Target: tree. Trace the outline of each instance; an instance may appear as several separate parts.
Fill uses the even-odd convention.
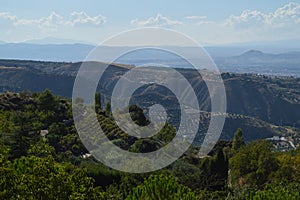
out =
[[[44,92],[40,93],[37,98],[37,102],[40,110],[41,109],[42,111],[46,111],[46,112],[54,109],[57,104],[55,97],[50,90],[46,89],[45,88]]]
[[[281,200],[288,200],[286,199],[292,200],[296,200],[300,199],[300,195],[299,188],[300,187],[299,183],[291,182],[293,183],[288,183],[272,184],[266,185],[266,187],[262,190],[256,191],[251,193],[246,199],[253,200],[251,199],[262,200],[274,200],[272,199]]]
[[[15,125],[13,133],[12,140],[13,145],[12,146],[11,155],[13,158],[20,157],[23,155],[26,155],[28,149],[30,145],[30,141],[29,140],[30,136],[29,132],[34,131],[36,131],[33,122],[37,122],[36,121],[35,117],[37,116],[33,113],[29,111],[25,111],[21,112],[22,111],[17,111],[12,113],[12,121]]]
[[[66,164],[57,163],[50,154],[46,157],[38,157],[34,156],[26,157],[22,157],[14,161],[13,168],[16,174],[15,193],[8,199],[79,199],[103,199],[103,192],[98,188],[94,188],[93,185],[94,180],[86,175],[82,169],[74,167],[70,167]]]
[[[241,129],[239,127],[238,130],[235,132],[232,146],[232,150],[235,151],[236,151],[245,144],[243,140],[243,133]]]
[[[277,156],[277,158],[279,162],[279,168],[276,173],[274,177],[275,180],[280,181],[285,180],[289,181],[293,181],[298,182],[300,179],[300,154],[299,150],[289,152],[281,153]]]
[[[3,143],[0,139],[0,199],[10,199],[15,193],[16,192],[15,189],[16,182],[15,181],[17,177],[16,176],[12,168],[10,161],[8,160],[10,148],[3,144]]]
[[[60,147],[60,151],[66,152],[67,151],[71,151],[73,155],[77,156],[82,155],[88,152],[82,143],[78,135],[76,134],[68,134],[64,136],[62,136],[60,141],[59,143]]]
[[[101,94],[98,92],[96,92],[95,97],[95,109],[96,113],[99,113],[102,107],[101,104]]]
[[[1,135],[3,133],[8,133],[12,131],[13,127],[13,126],[12,122],[8,120],[9,118],[9,113],[1,111],[0,116],[0,122],[1,120],[0,127],[0,131]]]
[[[190,200],[197,199],[195,193],[192,192],[191,189],[185,186],[178,183],[177,179],[171,176],[163,175],[157,175],[155,176],[151,176],[145,180],[143,184],[136,187],[133,191],[126,199],[129,200],[152,200],[163,199],[184,200]]]
[[[51,146],[47,143],[43,141],[39,141],[37,144],[33,145],[31,145],[30,149],[28,151],[28,155],[31,156],[31,155],[34,156],[44,158],[51,156],[49,157],[54,157],[55,155],[55,151],[54,147]]]
[[[50,90],[46,89],[46,90],[38,95],[37,100],[38,107],[41,111],[45,112],[46,116],[45,122],[46,126],[49,126],[51,123],[52,119],[56,118],[54,116],[55,111],[58,110],[59,104],[56,98],[51,92]]]
[[[213,159],[211,168],[212,174],[213,175],[215,179],[214,188],[217,189],[222,189],[225,185],[226,182],[228,178],[228,162],[226,158],[222,149],[218,149],[216,154]]]
[[[261,187],[265,183],[270,179],[270,175],[275,172],[278,168],[278,161],[272,151],[272,144],[266,141],[262,140],[258,140],[240,148],[238,152],[229,160],[229,164],[230,174],[229,181],[232,186],[240,186],[249,185]]]
[[[107,102],[105,108],[105,115],[109,117],[111,116],[111,103],[109,102]]]

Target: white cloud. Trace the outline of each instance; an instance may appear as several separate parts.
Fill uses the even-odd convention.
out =
[[[11,27],[12,25],[13,27],[13,22],[17,20],[17,17],[8,12],[0,12],[0,29],[2,32],[5,31],[7,32],[7,28]]]
[[[200,20],[198,19],[202,20],[207,18],[207,16],[187,16],[184,18],[191,20]]]
[[[167,26],[171,26],[182,25],[183,23],[179,21],[173,20],[170,19],[160,14],[157,14],[156,17],[151,17],[146,20],[143,20],[135,19],[130,22],[132,25],[145,26],[160,26],[158,27]]]
[[[210,21],[199,21],[195,24],[198,25],[206,25],[211,24],[214,22]]]
[[[50,13],[50,15],[45,17],[43,17],[36,19],[25,19],[19,18],[15,15],[7,12],[4,12],[0,13],[0,24],[4,23],[9,24],[10,24],[16,27],[19,26],[28,26],[28,27],[32,26],[37,27],[41,29],[55,29],[59,27],[60,26],[74,26],[81,25],[94,26],[98,26],[106,23],[106,19],[105,17],[100,15],[92,17],[88,15],[84,12],[72,12],[69,16],[68,18],[64,18],[64,17],[54,12]]]
[[[228,20],[227,19],[227,24],[232,26],[245,23],[248,23],[248,25],[254,23],[254,24],[261,23],[265,23],[268,18],[269,17],[265,14],[259,11],[253,10],[254,11],[248,10],[246,10],[242,12],[241,15],[237,16],[230,16]]]
[[[191,21],[196,25],[205,25],[214,23],[212,21],[208,21],[207,18],[207,16],[186,16],[185,18]]]
[[[14,21],[13,19],[13,25],[16,26],[34,26],[43,29],[54,29],[58,27],[60,25],[64,25],[65,21],[64,23],[63,17],[54,12],[52,12],[49,16],[40,18],[38,19],[20,19],[16,17]]]
[[[282,7],[278,9],[273,13],[273,17],[276,18],[286,18],[286,17],[294,19],[297,18],[299,19],[300,13],[300,4],[298,3],[292,2],[288,4],[287,4]]]
[[[0,18],[12,21],[16,20],[18,18],[16,16],[11,14],[12,13],[6,12],[1,12],[0,14]]]
[[[72,26],[83,25],[87,25],[98,26],[106,23],[106,17],[105,17],[101,15],[95,16],[93,17],[89,16],[84,12],[72,12],[70,15],[70,21],[66,23],[68,23],[72,25]]]
[[[268,26],[270,26],[274,28],[283,28],[288,27],[292,25],[296,25],[299,26],[300,18],[300,4],[298,3],[291,2],[279,8],[273,12],[269,13],[265,13],[260,11],[254,10],[247,10],[243,11],[240,15],[236,16],[231,16],[227,19],[226,24],[231,26],[244,28],[246,27],[251,28],[256,25],[258,29],[261,25]]]

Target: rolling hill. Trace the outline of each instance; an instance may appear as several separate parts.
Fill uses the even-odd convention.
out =
[[[227,110],[225,126],[221,137],[225,139],[230,139],[237,128],[240,127],[245,130],[245,139],[249,141],[260,138],[265,138],[290,132],[294,134],[300,134],[296,132],[300,126],[300,78],[282,77],[280,78],[247,74],[242,74],[224,73],[222,75],[227,95]],[[41,91],[48,88],[56,94],[70,98],[72,93],[72,89],[74,80],[81,63],[55,62],[45,62],[14,60],[0,60],[0,92],[12,91],[19,92],[24,90],[33,91]],[[144,87],[132,97],[132,103],[141,99],[144,105],[139,106],[149,106],[151,102],[159,100],[162,104],[166,105],[168,114],[174,119],[169,121],[175,125],[179,119],[176,113],[176,98],[167,90],[158,85],[152,84]],[[119,78],[132,67],[120,64],[110,65],[101,80],[98,89],[101,93],[103,97],[103,102],[109,100],[112,91]],[[199,92],[197,95],[202,109],[205,113],[210,111],[210,103],[205,96],[207,90],[203,80],[198,77],[195,71],[188,69],[178,69],[193,85]],[[204,131],[210,116],[202,121],[202,131]],[[103,66],[103,63],[99,63],[99,67]]]

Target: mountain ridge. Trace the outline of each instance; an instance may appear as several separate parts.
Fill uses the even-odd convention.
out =
[[[228,116],[226,116],[227,123],[224,129],[224,138],[229,139],[237,128],[241,127],[247,131],[247,140],[270,137],[274,135],[284,134],[288,131],[283,127],[300,128],[300,79],[288,77],[282,78],[245,74],[223,73],[222,76],[225,85],[227,96],[227,110]],[[72,90],[74,81],[81,62],[76,63],[60,62],[17,61],[11,60],[0,60],[0,66],[5,66],[0,69],[0,91],[5,92],[9,91],[16,92],[20,92],[26,90],[34,92],[42,91],[47,88],[51,90],[58,95],[70,98],[72,94]],[[101,79],[101,83],[98,87],[98,91],[102,94],[103,99],[103,103],[109,100],[114,87],[119,78],[128,71],[131,66],[111,65]],[[164,89],[154,85],[150,85],[144,88],[141,93],[133,94],[133,104],[135,99],[143,101],[145,105],[158,99],[165,105],[175,105],[176,98]],[[199,92],[197,95],[203,110],[209,112],[210,104],[205,98],[206,90],[202,80],[197,78],[196,70],[186,69],[177,69],[185,77],[190,81]],[[175,126],[178,119],[174,118]],[[174,106],[169,108],[174,111]],[[100,68],[103,64],[99,63]],[[271,128],[279,126],[279,128]]]

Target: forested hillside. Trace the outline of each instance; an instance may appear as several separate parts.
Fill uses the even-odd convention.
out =
[[[246,141],[264,138],[268,138],[277,135],[286,135],[286,133],[293,135],[297,132],[300,127],[300,86],[300,79],[291,77],[275,77],[247,74],[240,74],[224,73],[222,75],[226,91],[227,99],[227,108],[226,121],[222,135],[222,139],[233,139],[233,132],[240,127],[245,131],[244,135]],[[54,94],[69,98],[71,97],[73,84],[78,70],[82,63],[52,62],[25,61],[17,60],[0,60],[0,91],[4,92],[8,91],[17,92],[25,91],[40,92],[47,88],[51,90]],[[178,111],[176,115],[176,97],[165,89],[157,85],[147,85],[138,92],[136,92],[132,98],[132,102],[142,107],[137,100],[142,100],[145,105],[159,99],[162,104],[167,105],[171,105],[169,110],[173,110],[171,123],[175,125],[178,121]],[[97,90],[102,93],[102,103],[109,100],[115,85],[123,73],[126,73],[131,66],[119,64],[113,64],[108,68],[101,79]],[[197,93],[201,108],[205,112],[210,112],[210,102],[208,96],[206,85],[194,70],[188,69],[178,69],[178,71],[184,75],[198,92]],[[203,132],[199,132],[200,135],[204,133],[207,125],[207,122],[210,118],[209,113],[205,114],[202,122]],[[98,63],[99,67],[103,67],[105,63]],[[201,141],[201,136],[197,138]]]
[[[264,140],[259,140],[245,144],[242,129],[237,129],[233,141],[220,141],[209,155],[200,159],[197,153],[199,148],[193,146],[178,160],[168,167],[155,172],[143,174],[132,174],[119,172],[104,166],[90,155],[82,144],[76,132],[72,119],[70,101],[66,98],[53,95],[48,89],[40,93],[31,93],[27,92],[15,93],[10,92],[0,95],[0,131],[2,139],[0,143],[0,199],[110,199],[115,200],[120,199],[175,199],[275,199],[299,199],[300,165],[300,153],[299,149],[286,152],[275,151],[271,143]],[[150,152],[169,142],[174,136],[175,130],[169,123],[160,132],[148,140],[129,137],[120,130],[112,120],[109,107],[101,104],[97,96],[96,101],[96,110],[99,122],[109,139],[121,148],[136,152]],[[131,106],[130,110],[132,119],[138,124],[145,124],[150,123],[138,106]]]

